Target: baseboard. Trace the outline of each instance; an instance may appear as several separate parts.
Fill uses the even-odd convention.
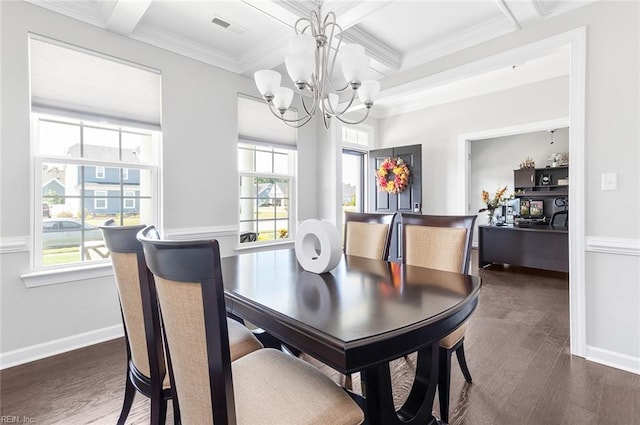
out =
[[[598,363],[640,375],[640,358],[627,355],[599,348],[591,346],[586,346],[586,359]]]
[[[117,325],[46,342],[2,353],[0,353],[0,369],[4,369],[59,354],[124,336],[124,332],[122,324]]]

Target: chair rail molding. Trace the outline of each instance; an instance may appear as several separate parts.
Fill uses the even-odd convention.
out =
[[[623,255],[640,256],[640,239],[617,238],[603,237],[586,237],[586,250],[589,252]]]
[[[15,237],[6,237],[0,238],[0,254],[14,253],[21,252],[29,252],[29,236],[17,236]]]
[[[168,239],[182,240],[191,239],[209,239],[233,236],[238,236],[239,228],[237,225],[224,225],[220,226],[195,227],[191,228],[169,228],[164,230],[164,237]]]

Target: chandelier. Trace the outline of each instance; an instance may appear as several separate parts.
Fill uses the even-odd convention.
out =
[[[286,69],[295,87],[304,111],[304,116],[296,118],[286,118],[285,114],[292,102],[294,94],[292,89],[281,86],[281,74],[272,70],[262,70],[255,72],[254,77],[258,89],[274,115],[291,127],[298,128],[310,121],[318,111],[322,114],[325,127],[329,128],[331,116],[347,124],[359,124],[367,118],[380,89],[380,83],[373,80],[363,80],[369,68],[370,59],[365,53],[363,46],[356,44],[342,44],[342,28],[337,24],[334,12],[329,12],[323,17],[321,13],[322,0],[316,0],[317,9],[311,12],[310,16],[298,19],[294,25],[295,35],[290,39],[289,52],[285,59]],[[347,120],[342,116],[349,111],[354,102],[356,95],[366,108],[365,116],[353,123]],[[339,94],[350,91],[350,98],[346,106],[339,108]],[[343,83],[335,83],[338,78],[337,68],[341,68],[344,79]]]

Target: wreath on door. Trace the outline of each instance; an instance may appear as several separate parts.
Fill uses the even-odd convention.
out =
[[[390,157],[384,160],[376,172],[376,178],[379,191],[384,191],[391,194],[395,194],[403,192],[409,184],[410,170],[408,164],[401,158],[390,158]]]

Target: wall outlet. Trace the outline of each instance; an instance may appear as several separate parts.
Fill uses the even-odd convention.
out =
[[[606,191],[613,190],[617,190],[617,173],[604,173],[602,174],[601,175],[601,190]]]

